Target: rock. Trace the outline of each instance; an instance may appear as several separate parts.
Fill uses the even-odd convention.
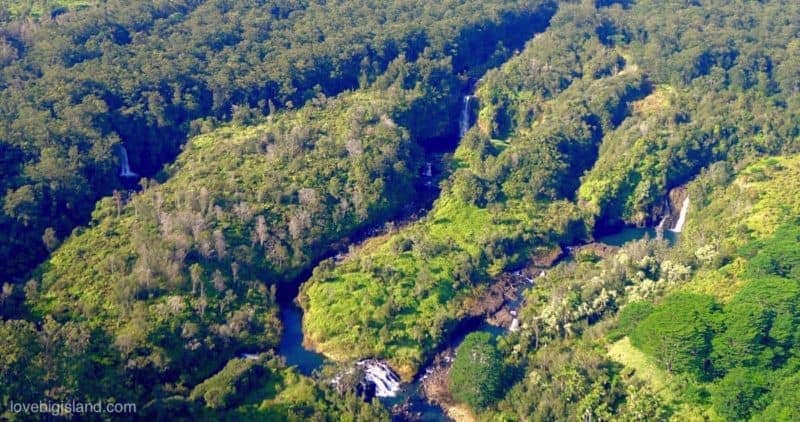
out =
[[[355,390],[356,396],[360,397],[366,402],[371,402],[374,397],[376,397],[376,385],[374,382],[363,380],[357,384]]]
[[[619,247],[597,242],[594,242],[573,248],[572,252],[573,256],[578,257],[584,255],[593,255],[602,259],[607,259],[614,256],[620,248]]]
[[[553,266],[563,254],[563,249],[559,246],[555,246],[557,247],[546,249],[541,249],[533,256],[532,260],[532,264],[536,267],[541,267],[548,268]]]
[[[492,315],[487,318],[487,322],[492,325],[500,327],[509,327],[511,324],[514,318],[509,309],[503,307],[500,311]]]

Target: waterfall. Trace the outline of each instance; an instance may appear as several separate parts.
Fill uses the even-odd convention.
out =
[[[429,178],[432,177],[432,164],[431,162],[427,162],[426,165],[426,169],[424,173],[424,176]]]
[[[138,177],[138,174],[131,171],[129,163],[127,151],[125,147],[121,145],[120,152],[120,177],[133,178]]]
[[[373,383],[376,387],[375,394],[378,397],[395,397],[400,388],[400,378],[388,365],[380,361],[370,359],[358,362],[357,365],[363,367],[366,381]]]
[[[664,211],[664,216],[660,221],[657,227],[656,226],[657,231],[663,232],[665,225],[671,214],[670,206],[669,202],[666,198],[663,205],[665,212]]]
[[[675,225],[671,230],[673,232],[680,233],[682,230],[685,223],[688,211],[689,203],[689,199],[688,194],[683,203],[680,212],[678,220]]]
[[[463,100],[463,106],[459,122],[459,139],[463,138],[469,129],[471,124],[470,119],[470,106],[473,95],[466,95]]]

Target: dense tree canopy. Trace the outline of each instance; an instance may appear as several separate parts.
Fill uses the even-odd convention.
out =
[[[460,345],[456,353],[455,359],[449,373],[450,390],[454,397],[476,409],[483,409],[493,404],[501,397],[506,379],[506,373],[500,352],[498,351],[494,340],[490,334],[485,332],[470,333]]]
[[[369,84],[385,71],[391,62],[403,55],[413,61],[424,54],[435,60],[451,56],[454,72],[472,75],[503,56],[509,47],[518,46],[551,15],[552,4],[545,2],[519,4],[513,1],[419,4],[373,2],[277,1],[231,2],[226,0],[131,2],[112,0],[37,25],[14,24],[0,34],[1,57],[0,148],[2,156],[0,180],[2,245],[0,255],[7,263],[0,274],[1,280],[20,277],[47,252],[41,237],[49,227],[58,239],[68,236],[76,225],[86,222],[95,200],[127,182],[118,176],[121,148],[126,148],[133,170],[149,177],[175,156],[188,133],[196,132],[214,120],[299,106],[320,95],[332,95]],[[450,121],[445,130],[455,130]]]
[[[536,276],[519,305],[503,294],[504,305],[517,307],[515,330],[496,337],[471,333],[458,349],[444,388],[480,420],[530,420],[797,419],[798,358],[800,354],[800,95],[800,3],[787,0],[634,0],[349,1],[299,0],[188,0],[133,2],[118,0],[0,0],[0,261],[0,413],[10,401],[136,401],[144,418],[335,420],[388,419],[387,410],[352,394],[364,372],[333,372],[363,358],[384,359],[406,380],[412,380],[466,319],[485,316],[498,286],[527,264]],[[303,377],[276,355],[282,333],[278,297],[295,295],[298,284],[305,345],[331,358],[325,371]],[[633,225],[639,239],[617,247],[603,235]],[[689,197],[688,217],[680,235],[669,231],[681,198]],[[462,117],[471,128],[457,140]]]

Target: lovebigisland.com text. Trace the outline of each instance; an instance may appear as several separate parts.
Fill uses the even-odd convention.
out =
[[[98,401],[94,402],[70,401],[59,402],[49,401],[27,402],[16,402],[11,399],[7,410],[14,414],[34,414],[60,416],[77,416],[93,414],[134,414],[138,411],[135,403],[123,403]]]

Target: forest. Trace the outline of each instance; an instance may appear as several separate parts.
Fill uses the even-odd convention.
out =
[[[0,314],[0,419],[27,420],[33,416],[13,412],[10,403],[94,401],[137,404],[124,419],[237,420],[442,420],[475,421],[560,420],[798,420],[800,337],[800,6],[792,1],[523,0],[459,1],[187,0],[127,2],[119,0],[0,0]],[[301,349],[320,360],[310,369],[295,352]],[[110,415],[70,414],[70,418],[106,420]],[[391,375],[376,381],[375,361]],[[299,311],[296,328],[286,313]],[[509,323],[494,322],[502,310]],[[636,232],[618,243],[609,239]]]

